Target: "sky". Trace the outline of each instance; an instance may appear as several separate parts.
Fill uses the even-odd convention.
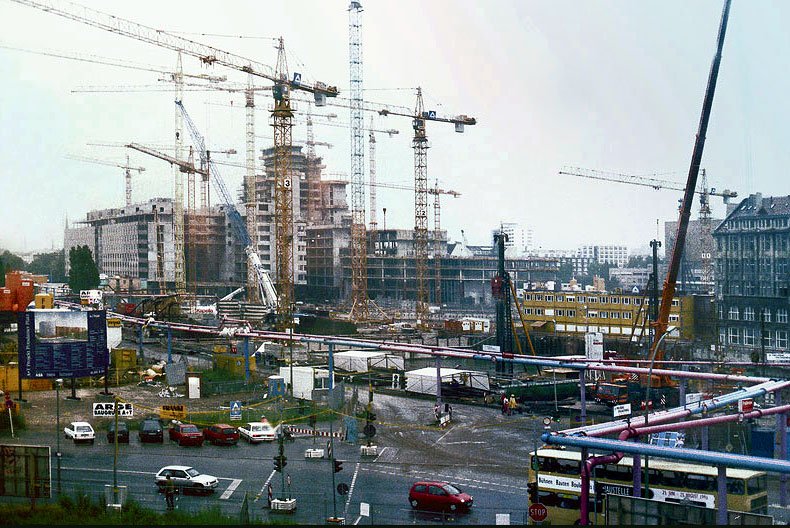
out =
[[[652,238],[663,239],[664,222],[677,220],[679,192],[559,175],[561,168],[574,167],[660,177],[685,184],[721,15],[723,1],[688,1],[440,0],[362,0],[363,82],[366,101],[414,108],[416,86],[422,87],[426,107],[443,116],[470,115],[479,122],[458,135],[451,124],[428,122],[428,182],[462,194],[442,197],[441,223],[451,241],[461,240],[462,229],[470,244],[490,244],[491,230],[503,222],[516,222],[533,230],[537,248],[571,249],[584,244],[625,244],[634,251],[644,250]],[[156,73],[52,57],[40,52],[110,58],[116,61],[175,69],[175,52],[5,0],[0,0],[0,161],[0,248],[20,252],[62,248],[64,224],[85,219],[87,211],[124,206],[124,169],[69,159],[80,155],[124,164],[126,155],[146,172],[133,174],[133,202],[172,195],[172,171],[167,163],[120,147],[94,145],[132,142],[164,146],[172,143],[174,116],[172,85]],[[740,199],[756,192],[777,196],[790,194],[787,183],[790,75],[785,67],[790,56],[790,2],[762,0],[733,0],[702,165],[713,188],[736,190]],[[276,62],[275,38],[283,36],[290,71],[335,86],[348,97],[348,1],[228,2],[83,1],[79,4],[274,66]],[[183,102],[213,150],[236,149],[239,154],[219,159],[244,164],[245,141],[243,93],[187,91]],[[377,135],[377,181],[413,186],[412,130],[409,118],[364,114],[378,128],[399,129],[398,136]],[[316,148],[325,159],[327,178],[348,177],[350,170],[349,129],[316,125],[315,138],[333,146]],[[409,191],[377,188],[377,220],[391,228],[414,227],[414,197]],[[183,57],[185,74],[226,75],[230,81],[246,83],[246,74],[219,66],[207,67],[191,56]],[[256,98],[257,149],[272,145],[266,92]],[[244,168],[222,165],[222,176],[234,197],[242,181]],[[304,141],[306,103],[296,102],[295,141]],[[312,111],[317,115],[336,113],[347,124],[349,109],[332,105]],[[721,198],[711,198],[714,216],[721,219],[726,209]]]

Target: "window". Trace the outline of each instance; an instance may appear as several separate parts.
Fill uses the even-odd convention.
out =
[[[673,299],[671,305],[671,306],[676,307],[680,305],[680,303],[679,299]]]
[[[637,298],[633,300],[633,304],[636,306],[640,306],[642,304],[642,300],[638,298]]]
[[[620,304],[620,298],[618,297],[612,297],[611,299],[611,303],[614,304]]]
[[[764,322],[771,322],[771,313],[770,309],[763,309],[762,313],[762,317]]]
[[[557,295],[556,300],[558,302],[562,302],[564,301],[564,297],[561,295]]]
[[[739,311],[738,307],[734,306],[730,306],[728,316],[729,320],[739,320]]]
[[[728,342],[731,344],[739,344],[739,329],[737,328],[730,327],[729,330],[729,338]]]
[[[535,300],[538,301],[543,301],[543,295],[541,294],[536,294],[535,296]]]
[[[746,321],[753,321],[755,320],[755,316],[754,309],[751,307],[745,307],[744,310],[744,315],[743,319]]]
[[[611,312],[611,314],[610,314],[612,319],[620,319],[620,312]]]
[[[622,318],[627,320],[631,320],[632,318],[632,313],[630,312],[625,312],[622,314]]]
[[[563,309],[557,309],[556,312],[556,316],[561,317],[565,315],[565,310]]]
[[[776,316],[776,322],[779,323],[787,323],[788,321],[788,311],[785,309],[777,309]]]
[[[535,315],[544,315],[544,311],[543,308],[536,308],[535,311]]]
[[[576,310],[572,309],[569,309],[567,312],[568,317],[576,317]]]
[[[675,314],[670,314],[669,317],[669,322],[678,322],[680,319],[679,315]]]
[[[755,332],[753,328],[745,328],[743,335],[743,345],[755,346]]]
[[[788,343],[788,332],[783,330],[777,330],[776,333],[776,347],[780,349],[787,349]]]
[[[526,308],[525,311],[525,315],[532,315],[533,311],[532,308]]]
[[[609,312],[605,311],[601,311],[599,317],[602,318],[608,318],[609,314]]]
[[[629,305],[631,301],[631,299],[627,297],[623,298],[623,304],[625,305]]]
[[[552,295],[546,295],[546,301],[549,302],[553,302],[554,300],[554,296]]]

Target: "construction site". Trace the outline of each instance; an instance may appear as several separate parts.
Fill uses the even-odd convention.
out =
[[[164,458],[194,460],[221,474],[219,505],[249,524],[251,506],[268,492],[266,511],[251,520],[273,520],[282,508],[299,522],[345,523],[358,474],[367,483],[356,490],[390,524],[447,521],[422,514],[428,500],[415,494],[435,481],[414,482],[404,509],[382,498],[388,488],[426,473],[443,486],[454,477],[480,491],[473,510],[471,494],[449,510],[461,524],[489,524],[507,508],[527,524],[668,524],[696,519],[702,524],[767,524],[789,517],[787,412],[782,397],[790,364],[789,286],[790,197],[721,190],[720,174],[702,164],[730,9],[725,0],[686,179],[564,165],[551,168],[557,195],[536,198],[553,204],[552,226],[569,219],[580,232],[592,221],[576,215],[572,181],[597,186],[612,194],[657,192],[674,219],[648,226],[656,235],[638,255],[621,242],[586,243],[567,251],[535,243],[532,231],[497,211],[499,195],[529,193],[498,175],[512,145],[487,154],[494,168],[468,202],[453,170],[480,157],[476,137],[491,133],[479,113],[489,102],[453,79],[440,83],[468,106],[448,110],[423,87],[366,87],[363,83],[362,1],[351,0],[347,6],[347,73],[318,81],[282,36],[219,35],[160,29],[105,11],[58,0],[6,0],[43,18],[167,54],[173,68],[57,50],[21,50],[67,63],[81,61],[157,74],[154,85],[80,85],[70,92],[79,97],[162,97],[169,110],[144,116],[145,126],[115,126],[116,137],[74,145],[62,157],[123,184],[123,204],[85,193],[83,214],[64,220],[62,253],[69,282],[95,264],[97,282],[82,290],[23,269],[0,269],[0,388],[18,401],[6,403],[11,437],[20,415],[31,416],[24,440],[48,445],[52,392],[57,406],[57,480],[47,474],[44,493],[17,490],[20,497],[61,496],[60,391],[71,391],[63,414],[72,426],[90,412],[116,435],[121,402],[168,426],[173,441],[184,419],[205,429],[273,422],[274,470],[264,483],[250,468],[230,468],[221,457],[202,459],[164,445]],[[284,443],[312,439],[303,456],[332,462],[330,495],[317,491],[306,466],[295,465],[293,494]],[[125,468],[132,495],[157,510],[163,507],[144,480],[154,465],[134,441]],[[269,58],[261,61],[201,41],[207,37],[269,42]],[[640,223],[637,199],[607,200],[595,207],[616,210],[622,225]],[[118,448],[115,443],[113,485],[106,487],[106,508],[125,509],[127,492],[117,482]],[[484,244],[470,244],[457,219],[488,230]],[[350,487],[336,482],[344,461],[357,461]],[[90,467],[69,467],[76,490]],[[257,460],[250,435],[241,460]],[[412,102],[380,102],[399,92]],[[99,453],[97,467],[110,463],[110,450]],[[442,152],[438,168],[429,163],[429,153]],[[373,470],[380,459],[396,469]],[[501,483],[513,497],[497,497]],[[336,142],[338,128],[349,146]],[[458,441],[440,444],[457,431]],[[341,515],[338,498],[348,497]],[[201,503],[184,501],[193,512]]]

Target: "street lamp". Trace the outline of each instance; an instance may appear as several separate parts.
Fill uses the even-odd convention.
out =
[[[61,434],[60,425],[60,415],[59,411],[60,393],[60,388],[63,382],[63,379],[59,378],[55,380],[56,384],[56,409],[57,421],[56,440],[57,444],[56,451],[57,477],[57,491],[59,496],[61,493],[61,461],[60,438]]]

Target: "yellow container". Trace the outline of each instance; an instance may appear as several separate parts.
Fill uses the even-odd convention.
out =
[[[34,302],[35,300],[35,309],[53,309],[54,305],[53,295],[49,294],[40,293],[35,295]]]
[[[242,377],[245,373],[244,356],[240,354],[224,354],[215,356],[214,361],[217,368],[226,370]],[[255,372],[256,368],[256,363],[254,355],[250,355],[249,362],[249,368],[251,372]]]
[[[136,349],[130,348],[116,348],[111,350],[111,362],[113,367],[118,370],[126,370],[137,365],[137,353]]]

